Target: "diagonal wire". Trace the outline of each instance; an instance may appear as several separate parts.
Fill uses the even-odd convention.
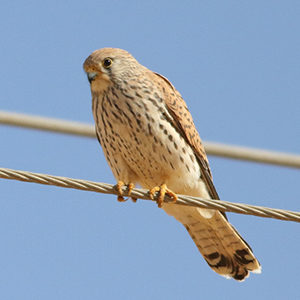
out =
[[[74,122],[63,120],[17,113],[13,113],[5,111],[0,111],[0,124],[29,128],[52,132],[68,134],[93,138],[96,138],[94,125],[78,122]],[[300,155],[258,149],[211,142],[203,142],[208,155],[219,156],[234,159],[250,161],[255,162],[296,168],[300,168]]]
[[[262,217],[278,219],[288,221],[300,222],[300,212],[295,212],[286,210],[263,207],[238,203],[226,202],[228,201],[202,199],[200,198],[183,195],[178,195],[177,204],[186,205],[219,210]],[[101,193],[119,195],[113,185],[85,180],[49,175],[36,173],[25,171],[15,170],[4,168],[0,168],[0,178],[16,180],[41,184],[57,186],[66,188],[70,188]],[[143,189],[138,189],[134,188],[129,196],[141,199],[150,200],[150,196],[148,191]],[[123,187],[124,196],[128,196],[126,187]],[[165,197],[165,202],[173,201],[169,197]]]

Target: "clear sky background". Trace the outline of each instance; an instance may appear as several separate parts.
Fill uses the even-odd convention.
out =
[[[188,104],[201,137],[206,140],[296,153],[300,153],[300,87],[300,1],[292,1],[212,1],[22,1],[1,1],[0,8],[1,44],[0,49],[0,109],[18,112],[92,123],[90,87],[82,68],[82,63],[91,52],[101,47],[118,47],[128,50],[145,66],[168,77],[182,94]],[[224,279],[210,270],[183,227],[149,201],[118,203],[114,196],[0,179],[0,299],[267,299],[299,299],[300,239],[300,224],[228,213],[229,218],[253,248],[262,265],[263,271],[261,275],[252,274],[244,283]],[[111,183],[115,182],[96,139],[81,138],[9,127],[0,126],[0,165],[4,167]],[[299,170],[209,157],[216,187],[224,200],[300,211]]]

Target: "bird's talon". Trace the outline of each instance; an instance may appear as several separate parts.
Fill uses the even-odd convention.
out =
[[[131,199],[135,204],[137,202],[137,198],[133,197],[131,197]]]
[[[133,190],[135,186],[134,183],[130,183],[127,185],[128,191],[128,196],[130,196],[132,191]],[[135,204],[137,202],[137,198],[133,197],[131,197],[131,199]]]
[[[167,195],[171,198],[172,198],[173,201],[171,202],[176,203],[178,198],[176,194],[170,190],[168,189],[166,192]]]
[[[119,202],[126,202],[127,200],[122,196],[118,196],[117,199]]]
[[[128,195],[129,197],[132,191],[135,186],[134,183],[129,183],[127,186],[128,191]]]
[[[116,185],[115,184],[115,188],[119,195],[118,194],[117,200],[120,202],[124,202],[128,200],[123,197],[123,195],[124,193],[122,189],[125,185],[127,188],[127,193],[129,197],[131,193],[133,188],[135,187],[134,183],[130,183],[127,185],[122,181],[118,181]],[[137,201],[137,198],[131,197],[132,201],[135,202]]]
[[[153,201],[156,192],[159,192],[159,195],[156,201],[158,205],[159,208],[161,208],[163,204],[165,195],[168,195],[171,199],[172,197],[174,204],[177,200],[177,195],[169,189],[167,188],[166,184],[162,184],[161,186],[156,186],[149,191],[150,197]]]
[[[123,194],[122,187],[125,185],[123,181],[118,181],[116,185],[114,186],[118,193],[121,195]]]

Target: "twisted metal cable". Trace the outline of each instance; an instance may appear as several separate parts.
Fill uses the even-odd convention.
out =
[[[204,144],[207,154],[215,156],[225,157],[228,158],[255,162],[296,168],[300,168],[300,155],[291,154],[245,147],[209,142],[204,142]],[[93,125],[79,122],[74,122],[56,119],[16,113],[13,113],[5,111],[0,111],[0,123],[7,125],[23,127],[59,133],[70,134],[80,136],[95,138],[95,130]]]
[[[252,215],[262,217],[278,219],[288,221],[300,222],[300,212],[296,212],[285,210],[264,207],[230,202],[218,200],[209,200],[183,195],[178,195],[178,199],[176,203],[183,205],[195,206],[203,208],[214,209],[242,214]],[[16,180],[41,184],[57,186],[66,188],[70,188],[101,193],[119,195],[113,185],[85,180],[69,178],[57,176],[36,173],[25,171],[14,170],[5,168],[0,168],[0,178]],[[134,188],[132,191],[130,196],[139,199],[151,200],[148,190]],[[124,196],[128,196],[128,192],[126,187],[123,187]],[[170,202],[173,200],[166,196],[165,198],[165,202]]]

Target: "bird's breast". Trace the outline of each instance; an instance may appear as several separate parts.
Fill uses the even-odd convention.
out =
[[[176,191],[180,185],[182,189],[178,192],[184,193],[185,187],[190,190],[190,186],[199,181],[200,171],[194,152],[183,136],[179,132],[165,115],[166,110],[164,102],[157,101],[154,96],[149,94],[135,93],[135,91],[128,92],[123,93],[114,89],[100,95],[93,99],[93,109],[97,132],[101,137],[101,143],[106,157],[120,154],[128,165],[137,175],[141,185],[148,188],[165,183]]]

